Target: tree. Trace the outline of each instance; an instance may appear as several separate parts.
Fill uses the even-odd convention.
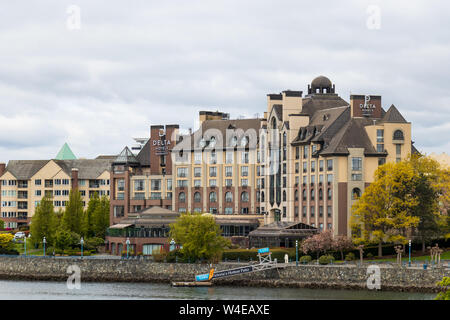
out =
[[[411,211],[418,203],[417,195],[413,193],[415,180],[414,171],[411,165],[406,162],[399,162],[397,163],[387,163],[379,167],[375,173],[375,181],[368,186],[363,194],[353,206],[353,214],[351,218],[352,236],[355,243],[373,240],[379,243],[378,256],[382,256],[382,242],[396,242],[405,243],[406,239],[406,232],[419,224],[420,218],[413,216]]]
[[[325,252],[332,250],[334,246],[334,242],[332,233],[329,229],[318,234],[312,236],[308,238],[302,242],[302,251],[306,254],[309,252],[317,252],[317,259],[321,252],[327,253]]]
[[[99,201],[95,208],[93,212],[92,221],[92,230],[95,237],[104,239],[106,234],[106,230],[109,226],[110,203],[109,199],[104,195]]]
[[[95,192],[93,196],[89,199],[88,207],[84,214],[83,221],[83,234],[86,238],[94,236],[95,232],[94,231],[94,213],[96,209],[100,204],[100,199],[97,192]]]
[[[193,260],[204,259],[215,262],[218,261],[222,252],[225,247],[230,246],[230,241],[221,236],[222,231],[211,214],[189,213],[184,213],[178,218],[176,222],[170,225],[170,235],[176,242],[182,246],[181,252],[185,257]]]
[[[57,249],[64,250],[70,248],[78,247],[80,242],[80,235],[77,234],[69,231],[62,228],[61,228],[56,232],[55,241],[55,246]]]
[[[354,248],[354,246],[351,240],[352,239],[350,239],[343,235],[339,235],[335,237],[334,238],[333,245],[333,249],[340,252],[341,256],[341,260],[344,260],[344,256],[343,252],[346,250],[349,250]]]
[[[5,227],[5,222],[4,221],[0,219],[0,229],[4,229]]]
[[[32,244],[38,245],[42,243],[44,236],[49,246],[54,243],[54,239],[56,230],[57,222],[54,211],[53,202],[51,198],[45,196],[40,202],[36,208],[35,213],[32,218],[30,226],[31,240]]]
[[[442,281],[438,283],[441,287],[444,287],[446,291],[441,292],[436,296],[435,300],[450,300],[450,277],[444,277]]]
[[[80,192],[76,189],[72,189],[69,194],[69,200],[66,206],[66,209],[63,215],[62,220],[62,224],[65,229],[69,231],[74,232],[78,234],[82,234],[82,228],[83,208],[83,204]]]

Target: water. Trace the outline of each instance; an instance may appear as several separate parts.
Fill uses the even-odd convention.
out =
[[[408,293],[402,292],[333,290],[329,289],[282,288],[232,287],[227,286],[219,287],[172,287],[168,284],[140,283],[81,283],[81,289],[68,289],[65,282],[29,281],[0,281],[0,300],[36,300],[55,299],[59,300],[74,299],[87,300],[104,299],[108,300],[125,299],[148,299],[155,300],[162,299],[166,300],[177,299],[233,300],[276,299],[288,300],[293,299],[300,300],[353,299],[376,300],[429,300],[434,298],[437,294],[423,293]]]

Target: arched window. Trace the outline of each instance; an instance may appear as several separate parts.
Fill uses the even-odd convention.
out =
[[[328,188],[327,192],[328,194],[328,200],[331,200],[332,196],[332,193],[331,188]]]
[[[402,131],[400,130],[396,130],[393,135],[393,140],[404,140],[404,136]]]
[[[298,190],[295,190],[294,195],[295,202],[296,201],[298,201]]]
[[[226,192],[225,197],[225,201],[228,202],[232,202],[233,200],[233,196],[232,192]]]
[[[314,189],[311,189],[311,200],[314,200],[315,198],[315,194]]]
[[[194,202],[201,202],[201,194],[199,192],[195,192],[194,195]]]
[[[352,191],[352,200],[356,200],[360,198],[361,196],[361,190],[358,188],[354,188]]]
[[[209,197],[209,201],[212,202],[216,202],[217,200],[217,196],[216,192],[210,192]]]
[[[276,120],[274,117],[272,120],[272,129],[276,129]]]
[[[258,192],[256,192],[256,202],[260,202],[260,193]]]
[[[302,192],[302,197],[303,201],[306,201],[307,197],[306,194],[306,190],[305,188]]]
[[[286,201],[286,191],[283,191],[283,200],[281,201]]]
[[[182,193],[179,193],[178,199],[180,203],[184,203],[186,199],[186,196],[184,192],[180,192]]]
[[[249,200],[249,196],[248,192],[245,191],[241,193],[241,201],[244,202],[248,202]]]
[[[319,189],[319,200],[322,200],[323,198],[323,193],[322,189]]]

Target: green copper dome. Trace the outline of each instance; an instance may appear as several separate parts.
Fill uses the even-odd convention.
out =
[[[70,148],[67,143],[65,143],[60,150],[57,155],[55,159],[58,160],[74,160],[78,159],[76,157]]]

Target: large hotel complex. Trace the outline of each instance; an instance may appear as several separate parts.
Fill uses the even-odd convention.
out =
[[[108,235],[112,251],[121,250],[115,246],[123,243],[123,237],[139,233],[133,244],[139,246],[147,242],[138,238],[154,237],[154,244],[167,242],[168,223],[178,214],[185,212],[207,212],[212,214],[220,225],[225,236],[257,239],[265,235],[275,236],[288,230],[333,230],[334,234],[350,235],[349,222],[352,204],[373,180],[375,171],[381,163],[400,161],[416,151],[411,140],[411,123],[407,122],[394,105],[383,109],[380,95],[351,95],[348,102],[336,93],[335,85],[326,77],[320,75],[308,85],[307,92],[286,90],[280,93],[267,95],[267,107],[262,118],[246,119],[230,119],[229,114],[218,111],[201,111],[199,115],[200,124],[198,129],[185,135],[181,134],[178,125],[151,125],[149,137],[137,153],[126,147],[116,156],[105,156],[94,159],[75,159],[66,145],[56,159],[31,161],[11,160],[7,166],[0,167],[1,193],[1,218],[10,227],[29,222],[35,207],[45,193],[53,196],[55,207],[63,208],[70,189],[78,187],[86,202],[94,192],[109,196],[111,201],[111,227]],[[268,243],[280,245],[280,235],[277,241]]]

